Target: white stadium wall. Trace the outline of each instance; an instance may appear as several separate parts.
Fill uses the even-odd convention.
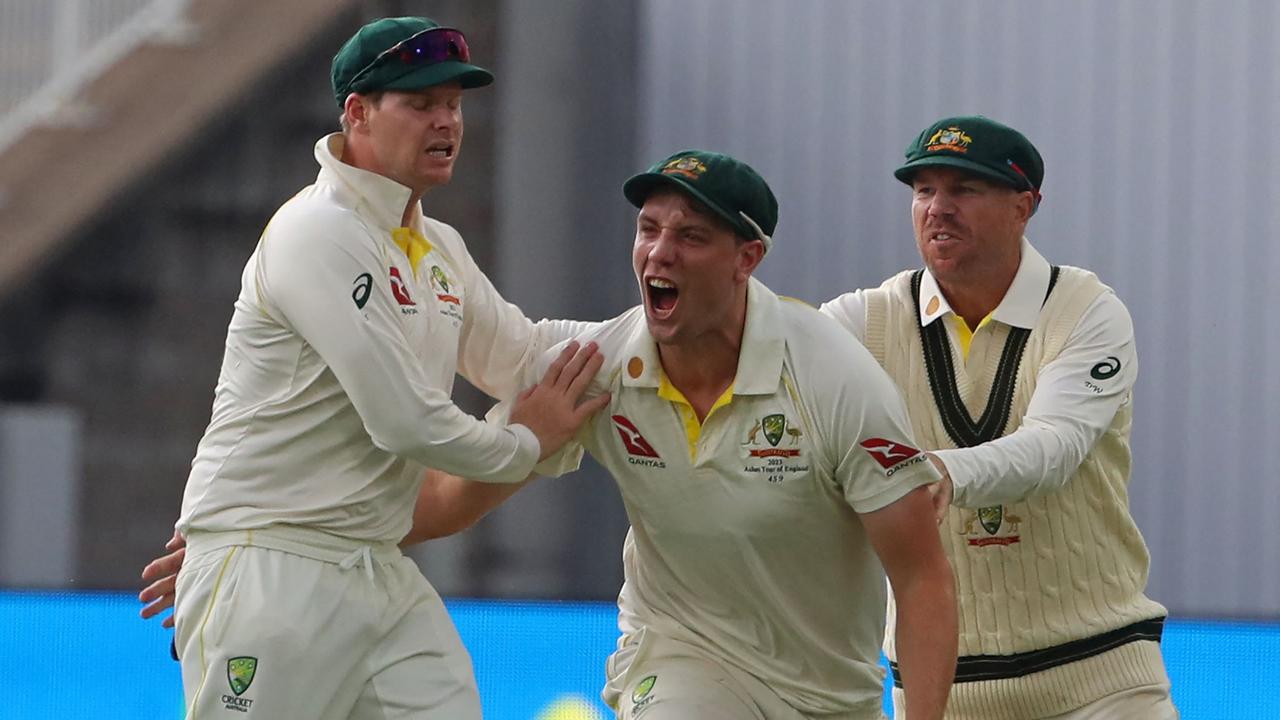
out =
[[[1180,614],[1276,617],[1280,603],[1280,324],[1271,313],[1280,306],[1280,148],[1275,129],[1280,113],[1280,5],[1266,0],[1218,3],[1177,0],[1034,2],[1011,0],[857,2],[841,0],[650,0],[640,5],[640,157],[652,160],[686,146],[735,153],[755,165],[776,189],[782,207],[775,252],[765,261],[761,276],[779,291],[816,303],[855,287],[873,285],[903,267],[918,264],[910,233],[907,190],[890,176],[911,137],[938,117],[982,113],[1024,130],[1046,158],[1045,201],[1027,234],[1051,262],[1093,268],[1128,305],[1135,321],[1141,370],[1135,395],[1133,509],[1153,553],[1151,594]]]

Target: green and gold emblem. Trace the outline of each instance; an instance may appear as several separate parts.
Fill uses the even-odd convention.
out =
[[[786,427],[786,417],[782,414],[774,414],[763,417],[762,421],[762,426],[765,437],[771,446],[777,446],[784,434]]]
[[[977,512],[980,523],[987,532],[992,535],[996,534],[1001,526],[1003,518],[1003,505],[992,506],[979,508]]]
[[[249,688],[253,681],[256,672],[257,658],[244,656],[229,659],[227,665],[227,675],[230,687],[236,696],[240,696]]]
[[[443,270],[437,265],[433,265],[430,271],[432,277],[439,286],[445,293],[449,293],[449,284],[448,279]]]
[[[650,675],[641,680],[632,693],[632,699],[633,703],[640,703],[650,694],[656,682],[656,675]]]

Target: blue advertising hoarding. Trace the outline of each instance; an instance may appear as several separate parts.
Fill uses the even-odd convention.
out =
[[[0,718],[35,719],[67,717],[177,719],[183,716],[179,669],[168,653],[170,633],[157,622],[138,619],[138,602],[127,593],[61,593],[0,591],[0,658],[9,673],[0,706]],[[473,659],[487,720],[602,720],[613,716],[598,698],[606,658],[612,650],[617,636],[614,607],[606,603],[452,600],[446,602]],[[1280,717],[1280,624],[1174,620],[1168,622],[1163,646],[1176,701],[1185,720],[1257,720]]]

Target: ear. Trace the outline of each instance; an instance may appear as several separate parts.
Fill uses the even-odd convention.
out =
[[[351,129],[362,132],[367,131],[367,124],[369,120],[369,111],[371,104],[366,97],[358,93],[352,93],[347,96],[344,105],[344,114]]]
[[[1021,223],[1027,223],[1037,208],[1037,202],[1036,193],[1029,191],[1018,192],[1015,208],[1015,219]]]
[[[763,241],[756,239],[742,243],[738,248],[738,261],[735,275],[738,282],[745,282],[751,276],[762,260],[766,251]]]

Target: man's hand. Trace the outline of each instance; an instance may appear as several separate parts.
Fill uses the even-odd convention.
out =
[[[139,600],[146,604],[140,612],[142,618],[149,619],[174,606],[176,578],[185,558],[185,539],[176,529],[172,538],[166,543],[165,549],[172,552],[150,561],[141,573],[143,581],[153,581],[139,593]],[[162,627],[169,628],[174,627],[174,618],[171,614],[162,621]]]
[[[941,475],[941,480],[929,486],[930,496],[937,522],[941,524],[947,515],[947,511],[953,499],[954,488],[948,471],[944,463],[932,453],[926,452],[926,455]]]
[[[579,428],[591,415],[608,404],[611,395],[606,393],[578,404],[579,400],[603,362],[603,356],[598,353],[598,347],[593,341],[582,347],[576,342],[570,342],[551,365],[540,382],[521,393],[514,405],[509,420],[513,424],[522,424],[529,428],[540,441],[541,453],[539,460],[545,459],[557,451],[574,436]]]

